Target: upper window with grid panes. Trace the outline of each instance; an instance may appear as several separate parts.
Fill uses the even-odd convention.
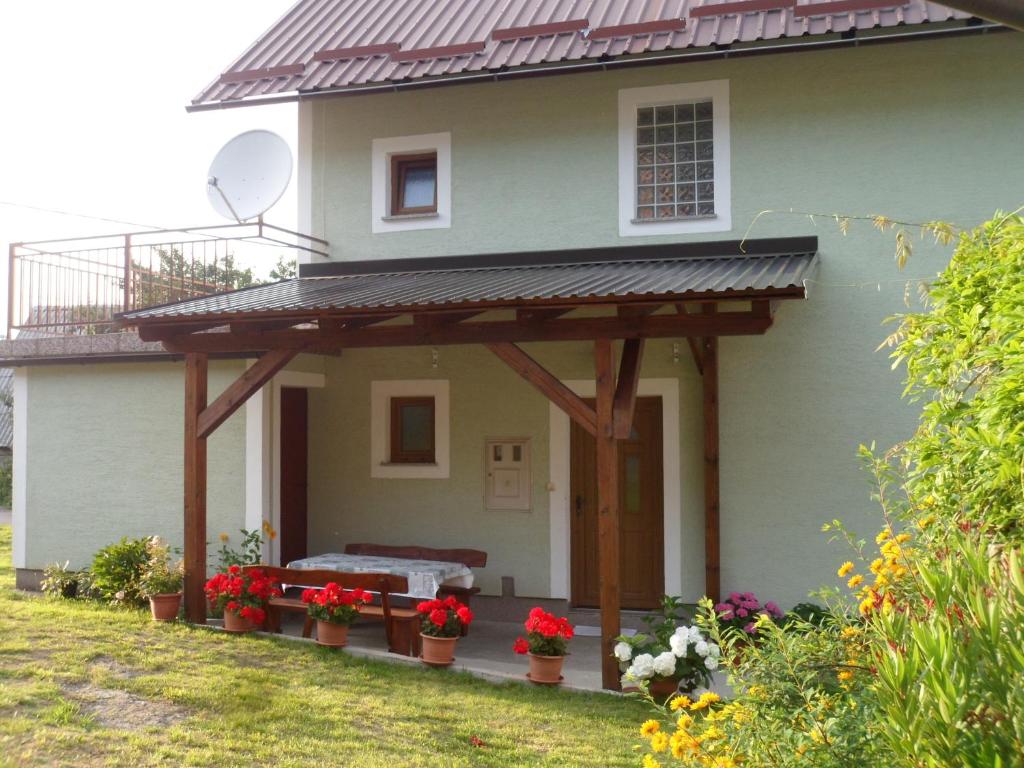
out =
[[[715,162],[713,101],[709,99],[685,103],[638,107],[636,111],[636,167],[635,222],[696,219],[715,216]]]

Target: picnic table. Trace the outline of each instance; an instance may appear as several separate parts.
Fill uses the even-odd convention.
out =
[[[431,560],[398,558],[384,556],[328,553],[288,562],[287,568],[311,570],[329,570],[351,573],[383,573],[405,577],[408,581],[408,593],[394,596],[424,599],[433,599],[442,586],[468,588],[472,587],[474,576],[470,568],[461,563]]]

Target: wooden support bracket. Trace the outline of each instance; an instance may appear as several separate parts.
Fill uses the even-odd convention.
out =
[[[634,413],[638,389],[644,344],[644,339],[626,339],[623,345],[619,374],[614,399],[614,436],[618,439],[628,439],[632,431]]]
[[[552,374],[516,345],[512,343],[492,343],[486,345],[492,352],[565,412],[591,435],[597,435],[597,416],[595,410]]]
[[[204,408],[198,417],[198,437],[205,439],[211,434],[239,408],[248,398],[265,384],[297,354],[297,350],[273,350],[263,355],[234,382],[208,407]]]

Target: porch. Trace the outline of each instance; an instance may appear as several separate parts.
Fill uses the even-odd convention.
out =
[[[619,671],[609,651],[621,628],[620,609],[624,604],[620,462],[634,429],[646,341],[684,338],[701,383],[702,424],[704,595],[719,597],[719,538],[717,340],[722,335],[759,335],[770,329],[779,301],[804,298],[804,281],[816,267],[816,239],[801,239],[614,248],[595,251],[304,265],[297,280],[120,315],[120,322],[186,359],[185,501],[186,612],[190,620],[203,624],[207,613],[202,590],[207,564],[205,507],[207,437],[301,353],[332,356],[363,350],[403,347],[460,348],[486,349],[494,363],[512,370],[594,443],[595,507],[588,529],[595,543],[595,598],[600,610],[600,639],[593,653],[578,652],[582,688],[600,665],[602,687],[618,688]],[[570,385],[520,345],[535,342],[570,342],[590,349],[592,391]],[[259,359],[211,403],[207,400],[206,363],[211,355],[260,355]],[[515,634],[500,626],[481,633],[480,648],[469,647],[463,654],[500,665]],[[432,455],[420,464],[424,478],[434,477],[442,463]],[[390,543],[406,543],[401,530],[386,530]],[[679,576],[665,570],[666,593]],[[449,541],[445,546],[472,545],[477,542]],[[552,564],[562,554],[552,545]]]

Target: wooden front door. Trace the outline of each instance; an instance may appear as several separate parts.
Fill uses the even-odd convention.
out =
[[[280,427],[280,561],[282,565],[307,556],[307,529],[308,401],[306,388],[281,388]]]
[[[622,601],[622,609],[644,610],[656,608],[664,591],[663,513],[662,403],[660,396],[637,399],[633,432],[629,439],[618,441]],[[596,465],[596,441],[583,428],[571,422],[571,567],[572,601],[575,606],[599,607],[598,527]]]

